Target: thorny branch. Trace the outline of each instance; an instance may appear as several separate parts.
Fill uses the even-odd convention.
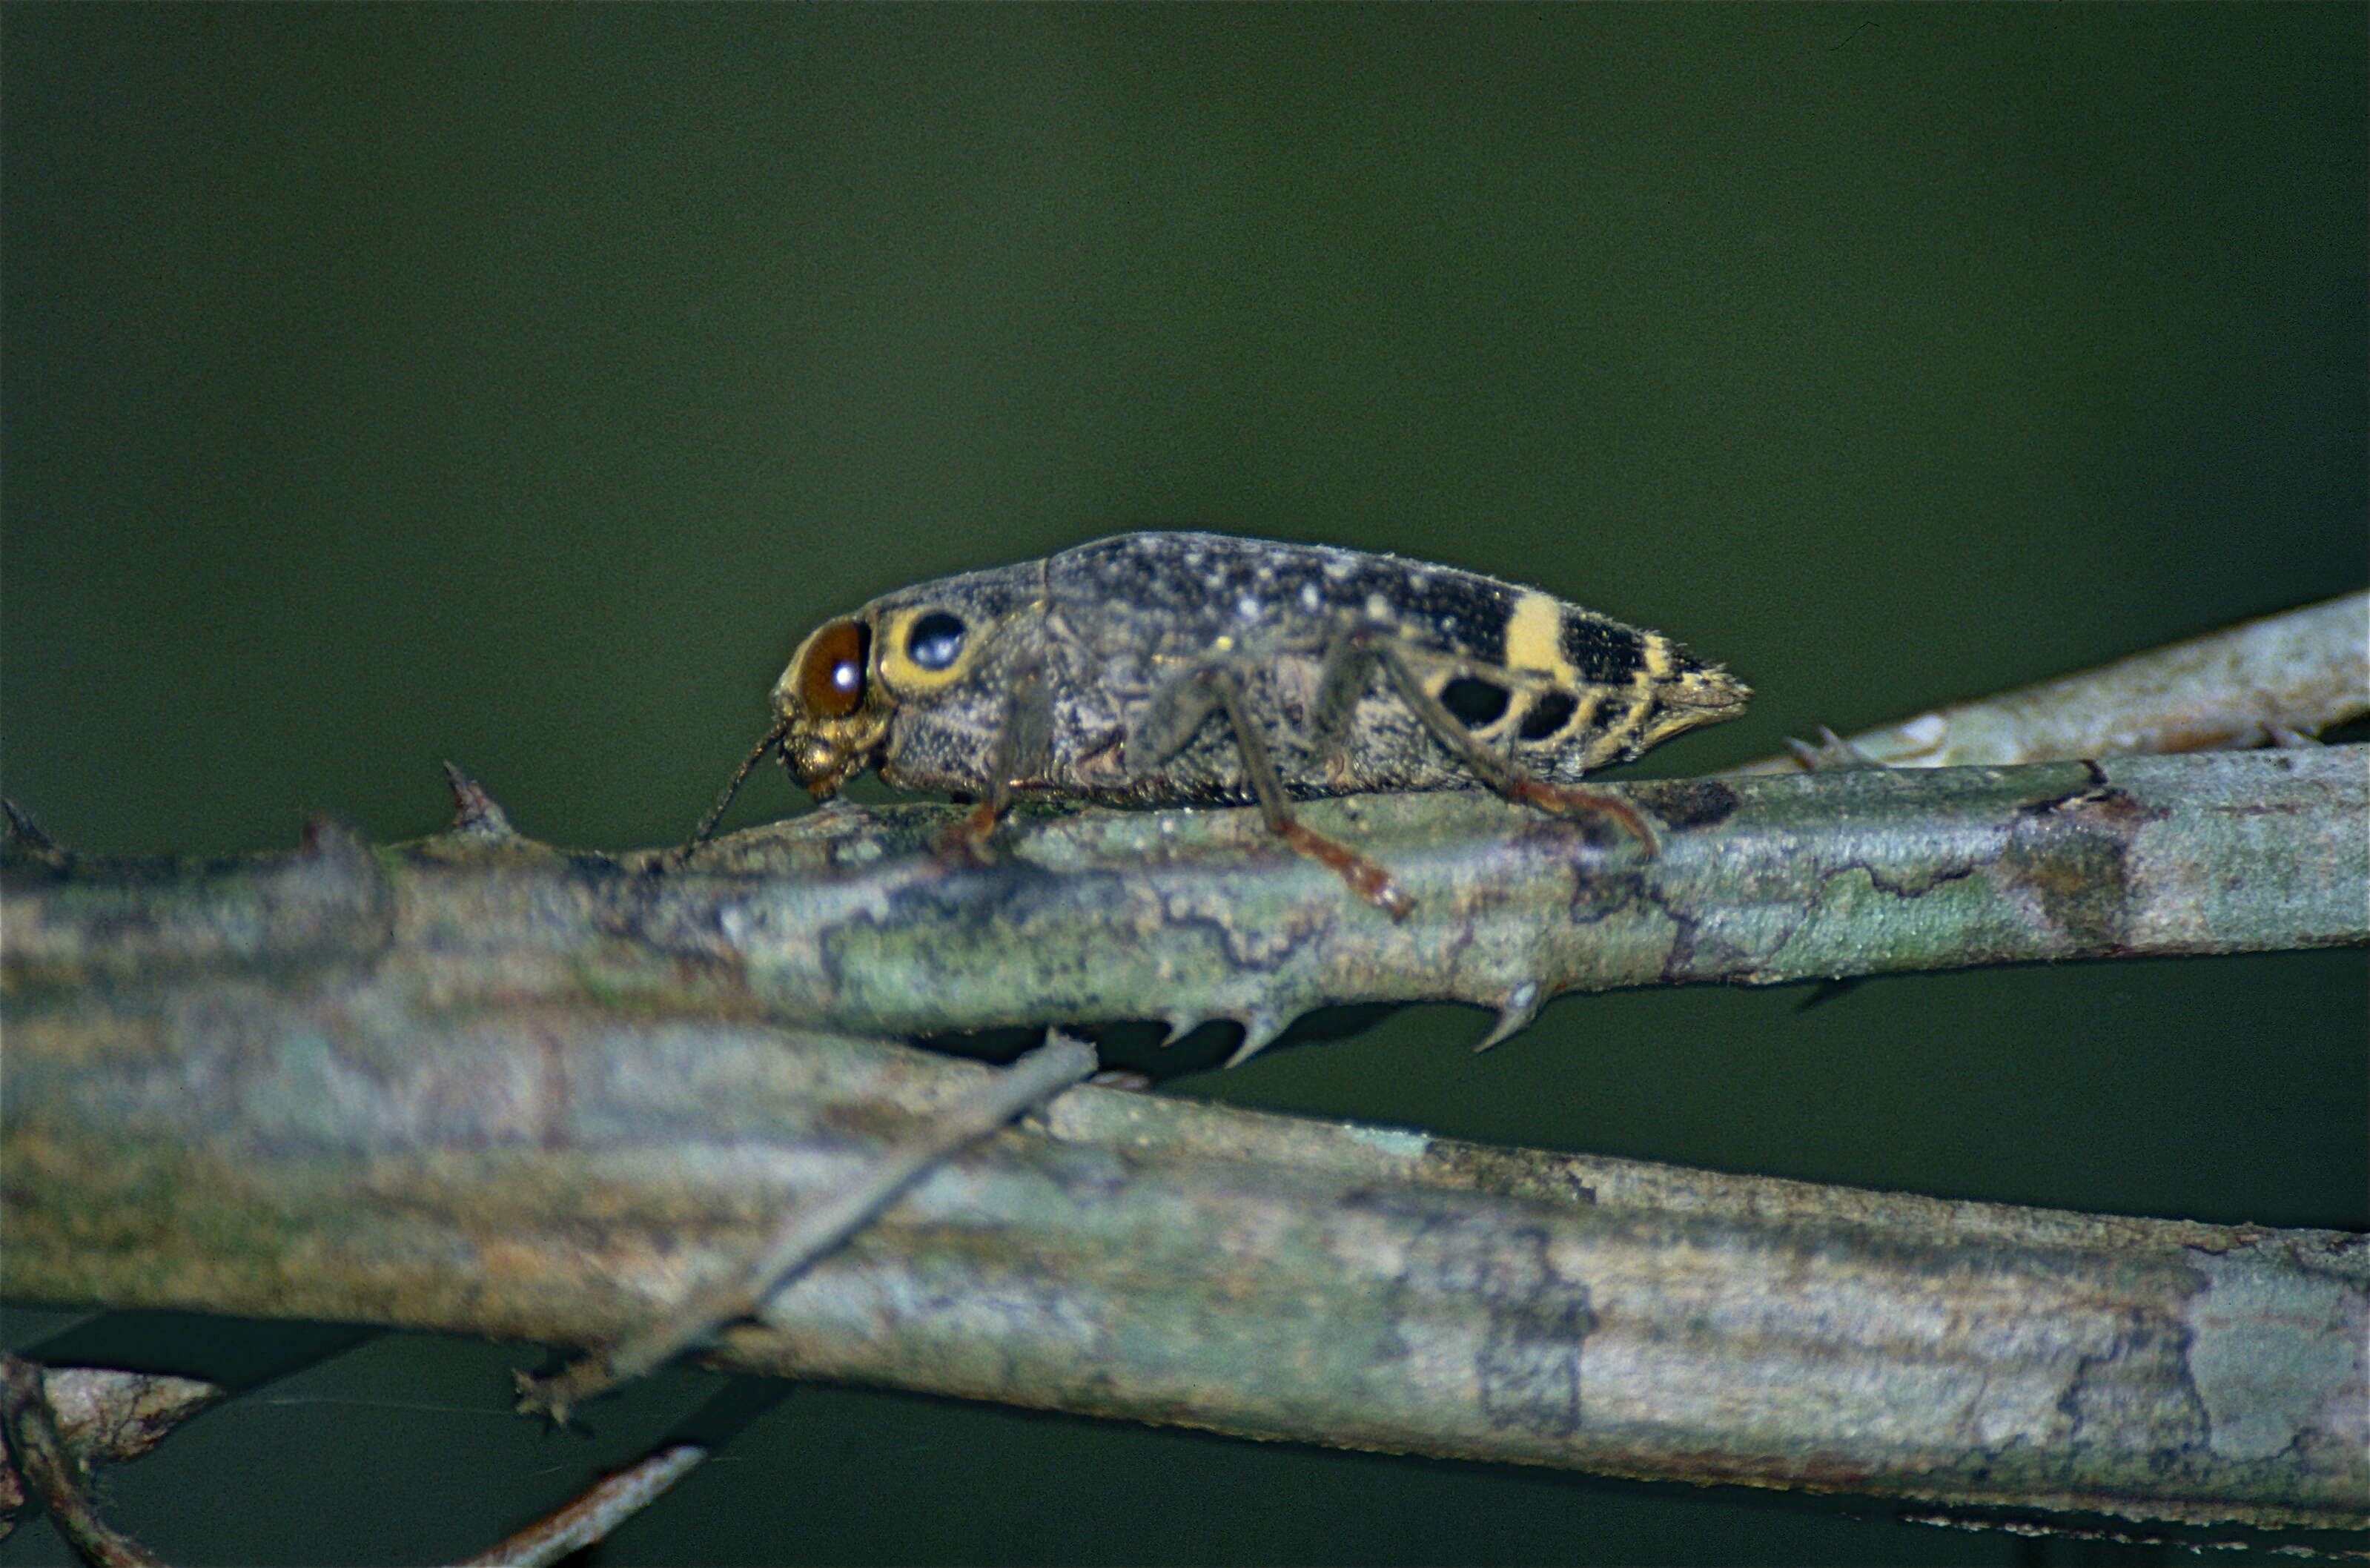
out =
[[[55,850],[20,853],[6,881],[8,993],[29,1025],[51,1007],[186,996],[198,983],[350,973],[385,994],[583,1002],[690,1019],[765,1017],[886,1038],[995,1027],[1167,1018],[1179,1033],[1211,1017],[1241,1022],[1247,1055],[1302,1012],[1329,1005],[1456,998],[1497,1009],[1501,1037],[1558,993],[1659,983],[1767,984],[1999,963],[2267,951],[2364,940],[2360,831],[2370,785],[2359,746],[1994,768],[1842,770],[1803,777],[1633,784],[1622,792],[1659,823],[1663,852],[1645,861],[1625,836],[1476,795],[1379,796],[1312,803],[1303,814],[1389,865],[1418,907],[1400,923],[1344,896],[1338,879],[1278,846],[1251,812],[1081,812],[1018,819],[988,865],[951,865],[932,852],[955,807],[834,808],[719,841],[686,873],[663,852],[573,854],[476,825],[378,852],[321,820],[294,855],[178,866],[86,861]]]
[[[8,1090],[0,1142],[14,1297],[332,1318],[611,1345],[759,1252],[788,1213],[818,1205],[980,1089],[981,1068],[880,1043],[879,1036],[1018,1023],[1233,1017],[1253,1050],[1296,1013],[1326,1003],[1453,997],[1496,1007],[1503,1033],[1557,991],[1668,981],[1757,983],[2015,960],[2265,950],[2370,941],[2363,748],[1628,786],[1662,827],[1662,856],[1480,797],[1366,798],[1310,807],[1311,817],[1392,866],[1419,905],[1396,926],[1232,812],[1035,814],[1013,824],[992,865],[951,868],[929,853],[947,809],[835,810],[728,839],[685,874],[656,851],[605,858],[532,843],[466,779],[448,834],[378,851],[320,822],[293,856],[162,865],[84,860],[45,842],[14,811],[4,901]],[[2194,1520],[2347,1527],[2370,1520],[2370,1261],[2363,1238],[2056,1215],[1470,1146],[1084,1089],[946,1165],[721,1342],[719,1365],[867,1380],[1261,1435],[1596,1470]]]
[[[2370,1249],[2360,1237],[2050,1213],[1514,1150],[1084,1087],[945,1165],[723,1339],[712,1363],[741,1371],[854,1380],[1274,1438],[1662,1477],[2194,1520],[2348,1527],[2370,1516],[2370,1439],[2362,1345],[2370,1328]],[[791,1213],[848,1186],[908,1132],[976,1092],[992,1069],[913,1049],[754,1023],[703,1025],[552,1007],[491,1016],[377,1011],[351,998],[247,996],[13,1041],[6,1154],[11,1287],[35,1298],[358,1320],[597,1346],[639,1332],[704,1280],[734,1274]]]
[[[1925,767],[2010,765],[2047,760],[2249,747],[2295,735],[2312,735],[2370,712],[2370,591],[2258,619],[2077,674],[1986,698],[1949,706],[1845,738],[1839,745],[1862,761],[1887,766]],[[1738,774],[1792,772],[1801,765],[1801,754],[1745,765]]]

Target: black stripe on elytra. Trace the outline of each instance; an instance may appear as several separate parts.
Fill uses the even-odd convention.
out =
[[[1585,612],[1566,610],[1561,633],[1561,647],[1565,657],[1585,682],[1595,685],[1616,686],[1628,684],[1645,663],[1642,636],[1633,628]]]
[[[1478,663],[1502,666],[1506,658],[1505,631],[1520,593],[1511,586],[1485,577],[1439,567],[1409,568],[1414,564],[1384,560],[1362,574],[1361,589],[1380,594],[1400,617],[1404,635],[1429,639],[1442,648],[1464,655]]]

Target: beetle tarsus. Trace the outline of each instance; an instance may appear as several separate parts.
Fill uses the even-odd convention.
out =
[[[1608,818],[1636,839],[1645,859],[1652,859],[1660,853],[1660,839],[1648,819],[1627,800],[1610,791],[1580,787],[1553,785],[1524,774],[1516,778],[1506,791],[1510,799],[1558,816],[1568,818],[1590,816]]]
[[[937,847],[941,859],[961,865],[977,866],[987,864],[986,846],[1001,822],[1009,802],[1009,790],[994,791],[941,835]]]
[[[1311,829],[1292,816],[1277,830],[1294,850],[1337,872],[1352,891],[1395,920],[1404,920],[1415,908],[1414,900],[1403,892],[1384,867],[1343,845]]]

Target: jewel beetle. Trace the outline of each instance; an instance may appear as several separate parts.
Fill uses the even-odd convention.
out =
[[[815,629],[800,647],[772,693],[775,720],[686,847],[703,843],[751,770],[772,751],[818,800],[869,768],[894,787],[947,790],[979,802],[956,839],[975,852],[1018,795],[1138,804],[1255,803],[1271,830],[1396,918],[1412,906],[1382,867],[1298,822],[1294,800],[1356,792],[1486,788],[1554,813],[1610,818],[1654,852],[1651,826],[1620,796],[1582,786],[1583,776],[1687,730],[1738,714],[1751,693],[1742,682],[1670,640],[1524,586],[1398,556],[1192,532],[1121,534],[1036,559],[900,588]]]

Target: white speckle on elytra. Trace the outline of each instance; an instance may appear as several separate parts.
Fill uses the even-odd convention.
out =
[[[1237,602],[1236,610],[1238,618],[1246,622],[1255,621],[1260,617],[1261,608],[1260,601],[1252,595],[1244,595]]]
[[[1388,619],[1390,607],[1387,600],[1379,593],[1370,594],[1366,602],[1365,612],[1370,618],[1379,622]]]
[[[1319,609],[1321,603],[1321,595],[1314,582],[1305,582],[1299,592],[1299,601],[1303,608],[1310,612],[1315,612]]]

